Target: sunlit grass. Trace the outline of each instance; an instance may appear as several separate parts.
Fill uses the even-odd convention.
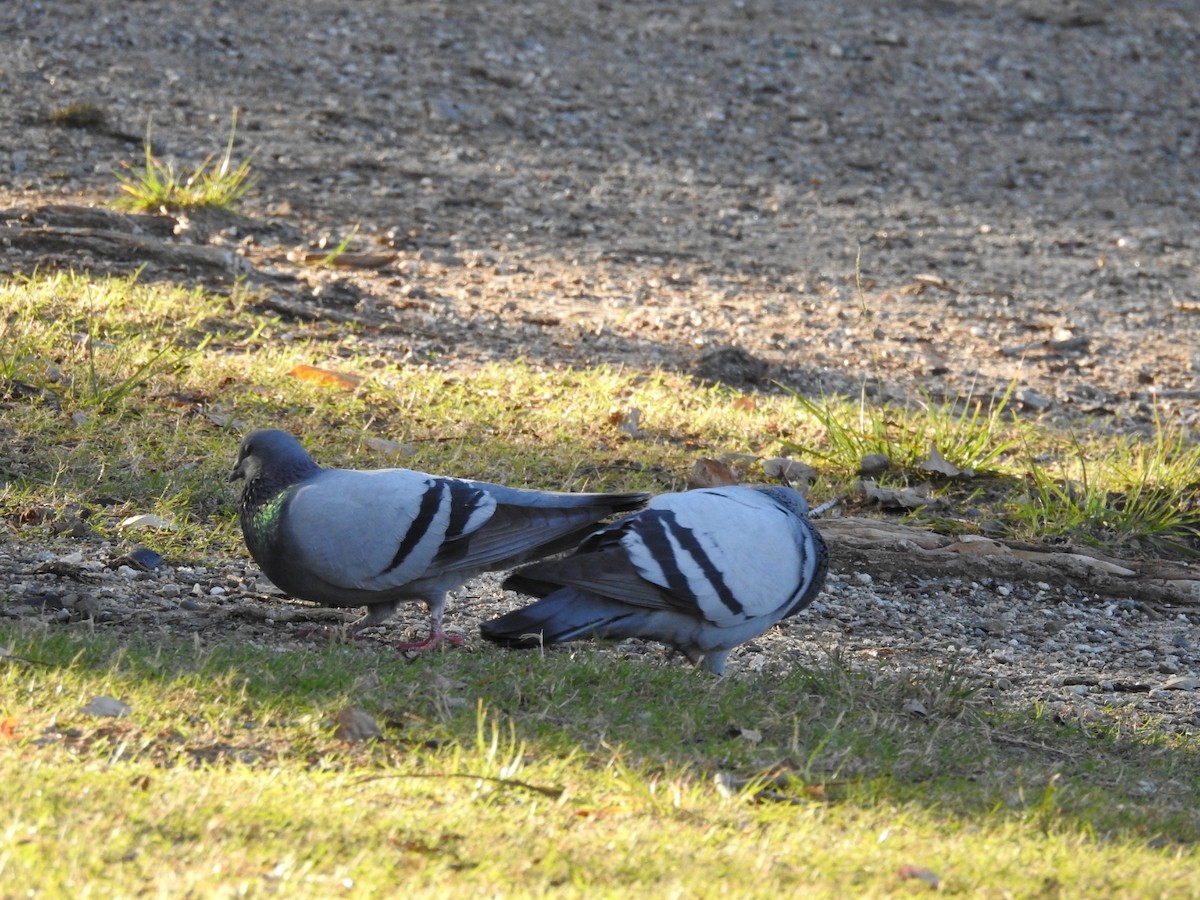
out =
[[[249,157],[234,163],[233,149],[236,133],[237,117],[235,111],[226,148],[223,155],[211,154],[190,170],[179,170],[173,161],[161,159],[153,154],[149,125],[144,146],[144,159],[141,165],[123,164],[124,171],[116,173],[121,192],[114,202],[116,207],[133,211],[166,212],[203,208],[231,211],[253,187],[256,179],[251,171]]]
[[[1012,518],[1026,533],[1053,536],[1068,536],[1103,546],[1141,541],[1162,550],[1196,554],[1200,523],[1200,448],[1191,436],[1156,416],[1154,432],[1149,439],[1125,436],[1104,442],[1084,441],[1074,434],[1051,450],[1029,451],[1027,494],[1011,497],[1008,506]]]
[[[888,670],[852,673],[833,657],[820,667],[713,682],[683,668],[637,665],[592,651],[535,656],[464,650],[408,663],[392,652],[343,647],[281,653],[239,646],[116,644],[92,635],[15,636],[0,626],[0,692],[7,698],[0,738],[0,775],[9,787],[0,814],[0,878],[50,894],[114,895],[130,887],[165,895],[280,892],[300,898],[397,890],[437,896],[561,893],[572,896],[637,892],[704,897],[721,888],[741,896],[885,896],[929,887],[904,875],[919,866],[959,895],[1030,896],[1053,883],[1075,896],[1192,896],[1199,789],[1195,740],[1090,735],[1023,713],[994,718],[951,676],[926,685]],[[334,719],[351,704],[364,710],[382,727],[383,740],[354,743],[337,738]],[[91,716],[83,708],[99,695],[121,700],[131,711],[119,719]],[[902,713],[902,701],[915,695],[928,704],[920,720]],[[1172,788],[1154,798],[1138,792],[1148,781]],[[1028,749],[1016,754],[998,736],[1023,740]],[[722,790],[717,774],[745,786]]]

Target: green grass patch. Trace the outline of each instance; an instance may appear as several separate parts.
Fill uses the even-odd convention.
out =
[[[305,653],[193,642],[119,645],[78,625],[32,634],[0,624],[0,774],[7,792],[0,808],[0,878],[48,896],[129,894],[336,896],[413,895],[598,895],[889,896],[930,889],[911,866],[936,872],[943,890],[970,896],[1196,896],[1197,742],[1140,724],[1089,730],[1061,725],[1039,711],[994,711],[952,670],[915,676],[886,666],[859,672],[832,655],[819,666],[713,681],[681,667],[641,665],[589,646],[537,655],[481,647],[408,662],[395,654],[339,645]],[[1195,503],[1195,455],[1185,438],[1160,425],[1156,440],[1070,440],[1011,418],[1001,397],[899,410],[832,398],[812,402],[784,393],[745,394],[660,370],[537,367],[517,360],[461,371],[394,363],[353,327],[295,323],[265,312],[242,285],[222,294],[127,278],[101,279],[62,273],[0,282],[0,514],[29,541],[60,533],[125,540],[118,523],[129,514],[156,513],[176,526],[155,536],[155,548],[180,562],[244,554],[226,478],[244,430],[271,425],[297,432],[323,465],[410,467],[543,488],[679,490],[697,456],[727,457],[749,481],[762,478],[761,460],[790,450],[818,462],[817,499],[848,489],[867,447],[889,453],[896,485],[930,480],[949,501],[969,495],[1017,533],[1049,530],[1051,509],[1091,495],[1064,534],[1111,538],[1101,516],[1142,490],[1185,516],[1169,526],[1186,543]],[[385,740],[351,744],[335,737],[335,716],[353,703],[381,725]],[[939,478],[920,467],[932,447],[974,479]],[[122,700],[130,715],[103,719],[81,711],[98,695]],[[1145,530],[1162,534],[1165,519],[1147,514]]]
[[[1090,433],[1087,441],[1055,434],[1010,414],[1007,395],[874,408],[863,399],[812,399],[784,392],[748,395],[662,370],[539,367],[517,360],[458,371],[393,363],[352,327],[292,323],[258,308],[255,293],[239,285],[224,294],[129,278],[95,278],[59,272],[1,283],[0,394],[10,438],[0,450],[0,508],[22,519],[58,521],[55,511],[69,505],[87,511],[89,527],[112,536],[112,524],[133,513],[154,513],[178,523],[166,549],[192,553],[240,551],[224,479],[244,430],[269,425],[295,431],[322,464],[367,467],[398,465],[534,487],[582,490],[680,490],[692,463],[700,456],[726,458],[746,480],[763,480],[762,460],[782,454],[798,456],[818,466],[814,498],[843,495],[854,509],[860,461],[868,453],[884,454],[891,464],[879,481],[890,486],[928,485],[945,508],[935,515],[916,509],[912,517],[943,529],[973,531],[984,521],[1025,540],[1058,537],[1186,555],[1200,548],[1199,451],[1180,430],[1163,423],[1146,439]],[[927,465],[939,460],[964,472],[954,477]],[[298,377],[298,366],[315,367],[321,377]]]
[[[179,171],[173,161],[161,159],[153,154],[148,125],[144,149],[144,160],[140,166],[123,162],[123,171],[116,173],[121,192],[113,203],[117,208],[140,212],[170,212],[193,209],[209,209],[232,211],[240,200],[253,188],[256,180],[251,171],[249,157],[235,163],[233,156],[237,119],[235,112],[225,152],[221,155],[211,154],[191,169]]]
[[[5,698],[0,764],[8,795],[0,815],[0,872],[6,884],[36,887],[48,895],[116,896],[134,884],[155,895],[369,896],[396,890],[432,896],[599,894],[877,896],[928,888],[904,875],[910,865],[929,869],[951,893],[974,896],[1195,896],[1200,779],[1197,741],[1145,733],[1086,733],[1023,712],[991,713],[951,674],[920,681],[886,668],[854,674],[832,657],[819,667],[715,681],[679,667],[640,666],[590,650],[533,656],[480,648],[425,658],[413,665],[391,652],[344,646],[284,653],[242,646],[118,645],[94,636],[20,636],[0,627],[0,695]],[[384,739],[355,744],[336,738],[334,720],[350,704],[362,708],[382,727]],[[131,709],[123,718],[96,717],[83,710],[99,696],[117,698]],[[902,712],[905,698],[921,698],[929,714],[918,719]],[[717,775],[739,787],[721,790]]]

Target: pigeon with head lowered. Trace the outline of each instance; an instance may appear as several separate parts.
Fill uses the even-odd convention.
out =
[[[807,503],[801,495],[788,487],[726,486],[659,495],[643,510],[593,532],[570,557],[526,565],[508,578],[504,586],[542,599],[480,625],[483,637],[516,648],[589,638],[643,638],[665,642],[720,676],[730,650],[807,606],[823,586],[829,564],[826,544],[809,519]]]
[[[245,435],[230,480],[244,479],[239,506],[241,527],[249,551],[266,576],[283,591],[295,597],[334,607],[367,606],[367,615],[351,626],[351,633],[385,621],[402,601],[425,600],[431,613],[430,638],[401,648],[424,650],[446,641],[459,642],[443,633],[442,620],[446,594],[480,572],[506,568],[567,549],[608,515],[641,507],[649,495],[638,493],[597,494],[542,492],[398,469],[362,470],[321,469],[291,434],[270,428]]]

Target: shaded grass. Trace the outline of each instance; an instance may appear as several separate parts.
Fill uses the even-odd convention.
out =
[[[508,654],[488,648],[408,661],[359,647],[282,653],[242,646],[124,645],[61,633],[22,637],[0,628],[0,645],[36,664],[9,658],[0,663],[0,692],[6,699],[0,770],[12,791],[0,817],[0,874],[8,884],[38,885],[48,893],[118,894],[133,883],[156,894],[286,893],[291,896],[367,895],[386,888],[439,896],[560,893],[779,894],[882,896],[926,886],[904,881],[901,867],[915,865],[936,871],[947,891],[974,896],[1030,896],[1048,890],[1074,896],[1193,896],[1200,783],[1196,741],[1151,734],[1084,733],[1026,712],[990,713],[952,673],[926,684],[887,669],[854,674],[833,656],[817,668],[714,681],[677,667],[638,666],[605,653]],[[352,744],[334,738],[332,720],[348,703],[363,707],[384,727],[384,741]],[[126,718],[98,719],[79,712],[97,694],[119,697],[133,709]],[[791,775],[772,789],[785,802],[755,801],[758,784],[783,772]],[[746,790],[722,793],[713,782],[718,772],[752,780]],[[916,719],[900,711],[905,697],[926,701],[929,714]]]

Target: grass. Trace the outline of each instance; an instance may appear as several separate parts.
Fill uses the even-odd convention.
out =
[[[121,192],[113,204],[119,208],[141,212],[171,212],[195,209],[233,210],[237,204],[254,186],[255,178],[251,172],[249,157],[235,163],[232,154],[236,134],[237,116],[235,112],[226,149],[222,155],[210,154],[198,165],[188,171],[179,171],[172,161],[159,159],[152,151],[149,125],[144,145],[144,160],[140,167],[127,163],[123,164],[124,171],[116,173]]]
[[[8,885],[39,884],[47,894],[117,895],[134,882],[153,894],[367,896],[400,884],[418,896],[654,893],[669,896],[743,895],[880,896],[928,887],[902,878],[905,865],[930,869],[953,894],[977,896],[1033,896],[1048,890],[1072,896],[1193,896],[1200,783],[1196,742],[1147,733],[1085,733],[1032,716],[991,719],[952,675],[927,685],[887,670],[853,673],[832,657],[816,670],[769,671],[748,680],[713,682],[680,667],[643,667],[590,652],[535,656],[462,651],[408,663],[392,653],[345,647],[282,654],[254,648],[114,644],[95,636],[5,634],[10,653],[0,670],[0,692],[8,699],[0,757],[15,776],[0,821],[0,873]],[[348,704],[363,708],[383,727],[384,740],[354,744],[335,738],[333,720]],[[116,696],[132,709],[127,718],[95,718],[80,711],[95,696]],[[902,700],[919,696],[930,713],[919,720],[901,713]],[[718,790],[717,773],[747,781],[742,790]],[[1151,795],[1135,787],[1148,781],[1163,787]],[[757,799],[766,780],[773,799]]]
[[[1195,896],[1200,785],[1197,738],[1157,732],[1150,723],[1065,727],[1043,711],[996,711],[951,670],[913,674],[829,657],[810,670],[769,663],[762,673],[715,682],[682,668],[641,665],[589,647],[542,656],[467,649],[409,663],[392,653],[341,645],[301,652],[209,643],[214,636],[117,644],[83,625],[40,630],[0,620],[0,879],[17,892],[35,884],[44,896],[378,896],[403,888],[412,895],[894,896],[929,890],[934,876],[944,891],[969,896]],[[245,429],[271,424],[300,433],[324,465],[403,465],[523,485],[575,489],[679,489],[697,456],[727,457],[748,480],[761,477],[761,460],[790,451],[818,461],[818,500],[851,486],[861,452],[880,447],[894,462],[884,478],[898,484],[932,480],[945,497],[970,496],[1015,533],[1049,530],[1056,514],[1072,539],[1164,536],[1187,546],[1195,518],[1195,448],[1163,423],[1149,441],[1054,435],[1009,416],[1004,397],[885,410],[833,397],[815,403],[784,393],[743,394],[664,371],[538,367],[512,360],[465,371],[395,364],[352,328],[292,323],[259,310],[254,293],[238,285],[222,294],[139,280],[58,273],[0,282],[1,517],[26,542],[52,542],[62,532],[126,543],[117,523],[130,514],[156,513],[177,526],[155,536],[155,549],[179,564],[244,555],[225,478]],[[354,704],[380,724],[385,740],[355,744],[335,738],[334,717]],[[974,478],[937,478],[919,467],[933,447]],[[132,709],[126,718],[97,718],[80,711],[96,696],[118,697]],[[1164,504],[1123,523],[1104,517],[1152,497]],[[640,410],[637,436],[621,429],[629,409]],[[304,365],[351,377],[300,377]]]
[[[181,523],[172,540],[180,550],[237,553],[241,544],[227,521],[228,493],[222,478],[243,429],[269,424],[301,432],[320,461],[329,465],[404,465],[523,485],[576,489],[680,489],[691,464],[699,455],[729,459],[745,479],[762,480],[762,460],[791,454],[818,463],[817,499],[846,493],[852,506],[862,456],[881,452],[891,461],[880,481],[895,485],[928,485],[953,508],[975,507],[984,514],[915,518],[970,532],[986,519],[1019,539],[1054,537],[1186,555],[1196,552],[1200,510],[1196,473],[1200,452],[1185,432],[1160,422],[1149,440],[1091,433],[1087,440],[1040,430],[1010,414],[1007,394],[905,408],[832,398],[817,401],[787,393],[746,396],[727,388],[701,386],[678,374],[604,367],[585,369],[534,367],[519,361],[495,363],[468,373],[398,365],[379,357],[353,330],[291,324],[256,310],[254,294],[236,286],[226,294],[142,282],[136,277],[105,279],[60,273],[0,284],[5,317],[0,335],[0,386],[13,439],[0,456],[5,485],[0,501],[4,506],[81,504],[94,510],[98,529],[133,512],[153,512]],[[961,473],[953,478],[927,469],[933,450]],[[640,412],[636,437],[619,427],[630,408]],[[332,378],[298,377],[299,366],[332,371]],[[404,454],[371,449],[373,437],[392,441]]]
[[[796,404],[824,429],[824,443],[819,445],[785,444],[786,449],[815,456],[841,471],[856,472],[867,455],[879,455],[887,458],[891,467],[900,471],[915,470],[930,457],[932,447],[948,462],[971,476],[997,472],[1001,461],[1017,447],[1017,438],[1029,433],[1014,416],[1007,414],[1013,385],[1004,394],[998,397],[980,398],[972,393],[962,400],[938,402],[928,400],[916,408],[869,406],[864,393],[853,407],[844,401],[827,398],[819,402],[793,393]]]

